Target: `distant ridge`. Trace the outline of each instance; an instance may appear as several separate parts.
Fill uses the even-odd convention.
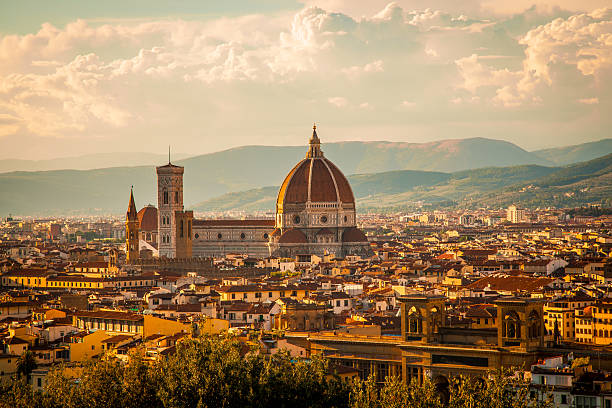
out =
[[[480,138],[439,141],[430,143],[357,142],[327,143],[322,145],[324,153],[347,175],[353,174],[351,181],[362,202],[361,209],[383,202],[390,206],[401,205],[408,200],[442,201],[457,200],[474,191],[481,193],[524,180],[534,179],[545,174],[531,174],[536,168],[551,169],[549,162],[509,142]],[[167,155],[159,155],[160,159],[148,166],[102,168],[90,170],[62,170],[0,173],[0,214],[40,215],[63,214],[119,214],[123,212],[130,186],[134,185],[136,203],[139,208],[149,203],[156,203],[156,182],[154,165],[167,162]],[[254,201],[241,196],[246,191],[280,184],[287,173],[305,154],[305,146],[246,146],[219,152],[172,161],[185,167],[185,206],[200,208],[200,203],[231,193],[242,192],[232,197],[239,207],[252,208],[258,206],[272,210],[265,198],[256,205]],[[470,172],[476,168],[501,167],[524,166],[513,170],[508,174],[496,174],[497,170]],[[378,179],[376,173],[388,173]]]
[[[86,170],[106,168],[132,166],[153,165],[167,160],[167,155],[150,153],[136,152],[122,152],[118,153],[100,153],[68,157],[40,160],[4,159],[0,160],[0,173],[20,171],[39,171],[62,170]],[[178,159],[186,157],[186,154],[180,154],[173,155]]]
[[[409,171],[399,171],[348,176],[354,192],[359,210],[404,210],[420,206],[472,208],[485,207],[500,208],[514,203],[530,207],[567,206],[580,206],[588,203],[612,206],[612,154],[597,159],[564,167],[550,167],[531,165],[486,168],[449,173]],[[273,209],[278,187],[266,187],[247,191],[227,194],[202,202],[192,208],[196,211],[259,211]]]
[[[553,148],[534,151],[532,153],[556,165],[567,165],[593,159],[612,152],[612,138],[608,138],[599,141],[584,143],[570,146]]]

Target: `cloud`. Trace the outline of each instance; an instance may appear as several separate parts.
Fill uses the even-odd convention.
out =
[[[523,123],[539,120],[543,126],[553,123],[540,119],[593,99],[606,106],[610,79],[612,46],[609,9],[575,14],[557,10],[547,13],[535,8],[508,17],[485,12],[480,1],[463,2],[462,8],[435,0],[357,5],[349,12],[342,1],[306,7],[291,13],[201,19],[135,19],[105,23],[77,20],[60,27],[44,23],[36,33],[0,35],[0,110],[15,120],[0,124],[1,138],[26,134],[50,139],[49,146],[57,137],[84,140],[118,138],[133,147],[166,145],[168,135],[206,150],[256,142],[244,134],[262,134],[261,143],[287,143],[287,137],[300,137],[294,127],[315,117],[325,123],[373,129],[366,136],[381,134],[402,138],[417,125],[427,138],[447,138],[446,124],[464,123],[465,135],[488,135],[500,128],[495,121],[518,120],[507,112],[520,112]],[[222,138],[206,140],[203,135],[224,134]],[[601,122],[590,122],[593,129],[605,129]]]
[[[334,97],[329,97],[327,102],[334,106],[339,108],[343,108],[348,106],[348,101],[345,97],[340,97],[338,96]]]
[[[610,68],[612,68],[612,9],[600,9],[587,14],[577,14],[565,19],[559,18],[528,31],[518,42],[525,47],[525,57],[522,70],[496,69],[483,65],[476,54],[455,61],[462,78],[461,87],[473,93],[483,87],[496,87],[494,101],[510,107],[515,107],[527,102],[534,103],[542,103],[541,94],[545,93],[544,86],[551,88],[557,82],[567,80],[570,76],[582,80],[586,77],[592,77],[594,81],[602,82],[610,79]]]
[[[364,74],[378,72],[384,72],[383,61],[381,60],[377,60],[370,63],[366,64],[362,66],[357,66],[357,65],[347,68],[342,69],[342,72],[350,78],[354,79]]]
[[[596,98],[587,98],[579,99],[578,102],[582,104],[590,105],[597,104],[599,103],[599,99],[595,97]]]

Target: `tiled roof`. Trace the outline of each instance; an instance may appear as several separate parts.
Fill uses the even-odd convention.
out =
[[[523,276],[490,276],[482,278],[467,286],[468,289],[482,289],[489,288],[495,291],[508,291],[512,292],[521,291],[532,291],[541,289],[555,281],[554,279],[539,277],[541,278],[535,278]]]

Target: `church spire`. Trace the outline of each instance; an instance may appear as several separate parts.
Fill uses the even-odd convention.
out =
[[[323,157],[323,153],[320,148],[320,140],[317,134],[316,129],[316,124],[317,123],[313,124],[313,132],[311,137],[309,141],[309,149],[306,157],[309,158]]]
[[[132,185],[131,191],[130,200],[127,213],[126,216],[127,220],[136,220],[137,218],[137,212],[133,195],[133,187]]]

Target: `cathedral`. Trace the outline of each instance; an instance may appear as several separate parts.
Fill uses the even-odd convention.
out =
[[[137,259],[142,248],[150,249],[156,256],[169,258],[220,257],[230,254],[244,254],[257,257],[273,256],[294,258],[298,255],[320,255],[331,254],[337,257],[352,255],[367,257],[373,254],[366,236],[356,225],[356,212],[354,195],[347,179],[331,161],[324,157],[315,125],[306,156],[287,175],[278,191],[275,220],[195,220],[192,211],[185,211],[183,204],[183,178],[184,168],[170,163],[156,168],[158,184],[158,207],[147,206],[137,213],[132,193],[126,219],[126,252],[129,260]]]

